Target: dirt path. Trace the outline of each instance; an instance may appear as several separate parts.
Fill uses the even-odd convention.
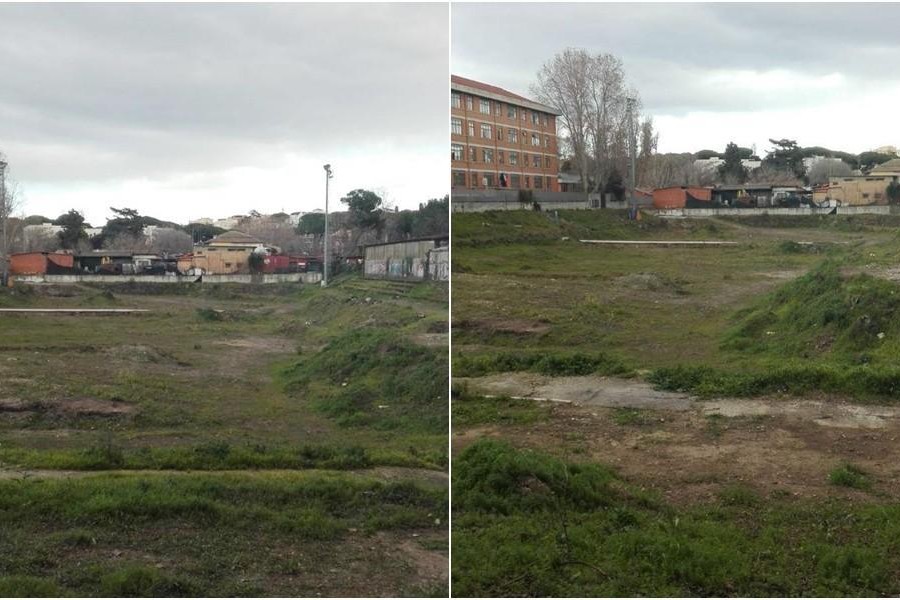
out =
[[[573,377],[553,377],[521,372],[517,373],[506,373],[477,378],[455,378],[454,382],[468,386],[470,390],[489,395],[501,395],[532,398],[546,401],[569,402],[586,406],[646,408],[682,411],[692,409],[693,400],[689,395],[655,390],[650,384],[638,380],[591,376]]]
[[[439,485],[446,485],[449,478],[446,472],[419,468],[397,467],[376,467],[367,469],[347,470],[317,469],[256,469],[234,470],[213,470],[201,471],[197,470],[125,469],[95,471],[77,470],[30,469],[18,468],[0,464],[0,480],[23,479],[49,479],[82,478],[96,476],[121,476],[125,475],[136,476],[146,475],[153,476],[189,476],[198,474],[209,475],[241,475],[249,477],[314,473],[344,474],[390,480],[416,479]]]
[[[801,418],[825,427],[876,429],[887,427],[889,420],[900,419],[900,407],[853,404],[834,399],[816,400],[785,398],[722,398],[711,400],[701,400],[686,394],[657,390],[650,384],[639,380],[597,376],[553,377],[520,372],[499,374],[476,378],[455,378],[455,383],[466,385],[472,391],[491,396],[507,396],[545,401],[569,403],[586,407],[649,409],[663,411],[692,411],[704,415],[720,415],[726,417],[743,417],[784,415]]]
[[[481,437],[503,437],[518,445],[539,448],[577,460],[592,460],[613,466],[633,482],[660,490],[667,500],[678,503],[715,500],[722,488],[735,485],[748,486],[764,496],[820,498],[837,496],[862,501],[893,501],[900,498],[900,408],[891,406],[857,405],[832,397],[801,398],[779,397],[700,400],[686,395],[657,391],[641,381],[591,376],[555,378],[520,372],[464,380],[472,392],[569,401],[547,403],[548,418],[526,425],[486,425],[453,431],[452,441],[455,454]],[[830,485],[829,472],[844,463],[852,463],[871,475],[872,489],[867,492]]]

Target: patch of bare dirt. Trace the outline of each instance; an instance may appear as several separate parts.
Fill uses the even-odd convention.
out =
[[[551,328],[549,324],[535,321],[508,319],[466,319],[454,323],[455,328],[481,331],[492,334],[535,335],[540,335],[549,332]]]
[[[253,336],[249,337],[237,338],[214,341],[211,344],[247,350],[252,350],[265,353],[278,353],[293,352],[296,347],[296,342],[287,338],[275,337]]]
[[[411,336],[411,341],[416,344],[421,346],[441,348],[444,347],[449,347],[449,334],[445,333],[420,333]]]
[[[656,273],[648,273],[641,272],[624,275],[616,278],[612,280],[612,285],[619,286],[636,290],[677,294],[685,294],[683,283],[666,276]]]
[[[135,406],[124,403],[87,397],[67,398],[31,402],[13,398],[0,399],[0,413],[7,412],[52,413],[75,415],[121,415],[134,412]]]
[[[480,389],[525,397],[551,393],[572,403],[550,403],[550,417],[543,422],[526,426],[502,425],[453,432],[453,451],[457,453],[481,437],[501,437],[521,445],[542,449],[575,461],[585,459],[612,465],[629,481],[659,490],[667,500],[677,504],[713,500],[724,486],[739,484],[752,488],[762,495],[814,498],[839,497],[869,501],[900,499],[900,407],[856,405],[834,398],[799,399],[795,398],[721,399],[702,401],[686,397],[656,400],[639,381],[600,378],[563,378],[555,384],[535,375],[508,374],[477,379]],[[872,477],[874,494],[830,485],[828,476],[832,469],[846,462],[860,467]],[[622,407],[635,412],[640,418],[623,418]],[[599,387],[593,392],[584,388],[591,379]]]
[[[121,345],[103,348],[102,353],[112,358],[133,362],[150,363],[174,363],[179,365],[186,366],[186,363],[178,359],[171,354],[163,350],[146,345]]]
[[[693,400],[690,395],[656,390],[653,386],[640,380],[595,376],[554,377],[524,372],[496,374],[477,378],[454,378],[454,382],[465,386],[471,391],[482,394],[532,398],[548,401],[572,402],[583,405],[681,410],[691,409]]]

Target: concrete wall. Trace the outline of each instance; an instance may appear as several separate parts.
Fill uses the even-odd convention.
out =
[[[529,202],[524,204],[519,201],[518,191],[512,190],[460,191],[455,190],[451,196],[451,211],[456,212],[481,212],[491,210],[532,210],[532,206]],[[553,192],[543,192],[533,191],[533,197],[543,211],[554,210],[581,209],[590,208],[590,204],[583,193]]]
[[[102,283],[113,284],[131,282],[162,283],[190,283],[199,280],[203,283],[221,283],[266,284],[297,282],[317,284],[321,281],[321,273],[313,272],[309,273],[273,274],[245,274],[205,275],[200,278],[196,276],[162,275],[37,275],[13,276],[14,283],[45,284]]]
[[[449,247],[446,246],[432,249],[429,253],[428,262],[428,275],[430,280],[435,281],[449,281],[450,266],[449,257]]]
[[[365,247],[364,276],[368,278],[421,281],[425,279],[428,271],[428,259],[429,253],[435,246],[434,240],[419,240]]]
[[[835,208],[798,207],[796,208],[726,208],[692,209],[648,210],[649,212],[665,218],[697,218],[723,216],[743,216],[766,215],[796,216],[829,214]],[[836,208],[837,214],[844,215],[875,214],[885,215],[890,214],[900,214],[900,207],[880,205],[870,206],[844,206]]]

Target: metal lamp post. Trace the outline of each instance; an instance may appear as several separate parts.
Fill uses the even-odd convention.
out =
[[[328,285],[328,278],[330,254],[329,250],[330,242],[328,220],[329,206],[328,208],[329,194],[329,181],[333,176],[330,163],[323,166],[326,176],[325,213],[324,242],[324,269],[322,286],[324,287]]]

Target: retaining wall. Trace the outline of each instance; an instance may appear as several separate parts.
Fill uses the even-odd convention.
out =
[[[454,191],[451,195],[451,211],[456,212],[481,212],[491,210],[532,210],[532,204],[519,202],[518,190],[492,190],[478,191],[466,190],[464,191]],[[542,210],[588,209],[592,206],[583,193],[579,192],[545,192],[533,191],[533,200],[539,204]]]
[[[315,272],[307,273],[271,274],[233,274],[193,276],[167,275],[57,275],[21,275],[13,276],[12,280],[16,283],[41,284],[107,283],[112,284],[132,282],[157,283],[191,283],[195,282],[208,283],[274,284],[278,283],[299,282],[313,284],[321,282],[321,273]]]
[[[843,215],[876,214],[881,215],[900,214],[900,207],[896,207],[884,205],[873,205],[871,206],[851,206],[832,208],[807,207],[785,208],[696,208],[646,210],[662,218],[697,218],[723,216],[757,216],[762,215],[785,216],[797,216],[824,215],[836,210],[836,214]]]

